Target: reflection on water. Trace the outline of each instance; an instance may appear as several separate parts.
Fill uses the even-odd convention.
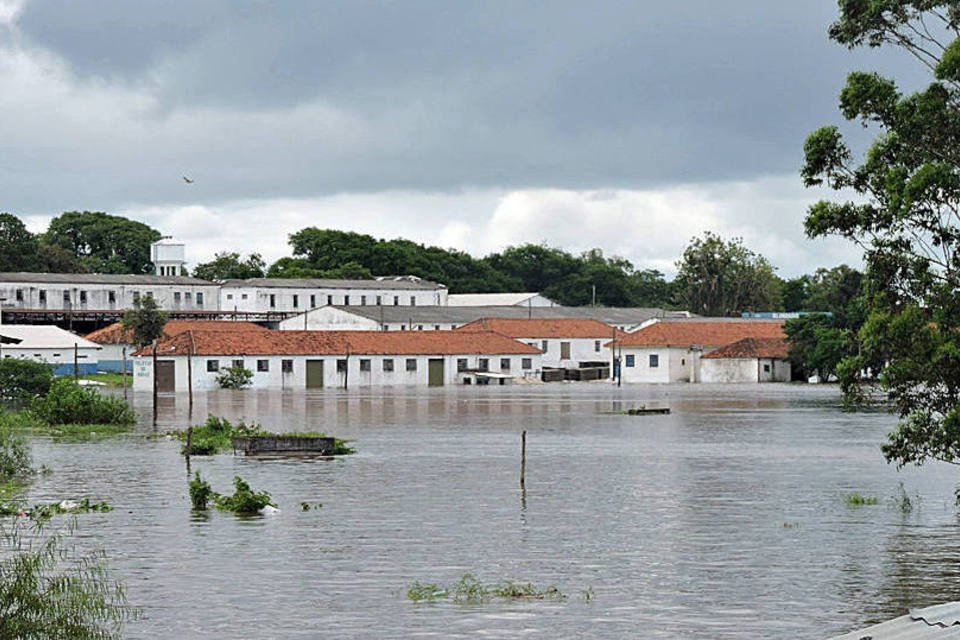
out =
[[[476,637],[596,637],[821,638],[901,614],[908,608],[960,597],[960,534],[952,494],[955,476],[946,465],[898,471],[883,462],[878,445],[895,420],[884,414],[843,414],[835,388],[780,385],[728,387],[690,385],[616,388],[606,384],[298,392],[215,392],[197,395],[191,416],[198,423],[209,413],[256,420],[275,430],[319,430],[355,441],[359,454],[334,461],[302,459],[251,460],[227,455],[191,460],[219,491],[229,491],[234,474],[271,493],[283,511],[272,517],[241,519],[223,513],[191,514],[186,482],[188,473],[176,442],[141,437],[154,432],[149,395],[132,396],[141,420],[137,435],[98,443],[35,442],[35,460],[56,470],[34,483],[32,500],[88,495],[114,503],[115,512],[81,516],[80,544],[104,546],[114,569],[146,616],[128,627],[129,637]],[[565,602],[414,605],[405,599],[406,586],[414,580],[452,583],[468,570],[487,582],[506,578],[557,586],[571,597]],[[189,423],[187,397],[161,396],[157,433]],[[886,503],[902,481],[909,492],[923,496],[919,508],[906,514]],[[853,490],[882,497],[880,506],[850,508],[841,497]],[[672,407],[670,416],[609,415],[640,404]],[[528,431],[526,491],[519,490],[520,431]],[[324,506],[301,513],[302,501]],[[589,588],[595,595],[589,603],[580,596]]]

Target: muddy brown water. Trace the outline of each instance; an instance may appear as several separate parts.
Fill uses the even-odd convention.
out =
[[[228,492],[234,475],[272,493],[282,512],[268,517],[240,518],[225,513],[191,514],[186,471],[177,441],[150,439],[150,396],[137,394],[133,400],[141,420],[134,435],[87,443],[58,443],[41,437],[33,440],[35,459],[55,471],[35,481],[28,494],[33,501],[86,497],[112,502],[115,512],[79,515],[78,546],[105,548],[113,574],[126,584],[129,601],[143,610],[143,618],[125,627],[129,638],[626,638],[823,638],[904,613],[907,608],[960,598],[960,528],[952,497],[958,474],[946,464],[899,471],[884,462],[878,445],[896,421],[884,413],[843,413],[836,387],[792,385],[714,386],[704,385],[612,387],[604,382],[534,386],[296,392],[215,392],[198,395],[192,416],[197,423],[208,413],[252,419],[277,430],[317,430],[353,440],[359,454],[335,460],[251,459],[228,454],[191,460],[219,491]],[[490,583],[507,579],[556,586],[569,597],[563,601],[412,604],[405,592],[413,580],[451,584],[467,571]],[[186,396],[161,397],[159,432],[188,424]],[[669,416],[604,415],[640,405],[671,407]],[[520,431],[528,430],[526,492],[519,490]],[[854,508],[842,498],[853,491],[880,498],[880,505]],[[907,513],[893,503],[901,482],[915,507]],[[324,505],[302,513],[300,502]]]

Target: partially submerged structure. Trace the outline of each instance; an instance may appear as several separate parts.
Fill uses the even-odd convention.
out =
[[[946,640],[960,637],[960,602],[952,602],[911,611],[906,615],[859,630],[836,636],[831,640]]]
[[[703,355],[700,364],[701,382],[708,383],[788,382],[792,379],[792,369],[789,357],[789,345],[785,338],[761,338],[749,337]]]
[[[493,379],[497,381],[539,376],[542,366],[541,350],[492,331],[456,332],[280,331],[245,332],[197,330],[183,332],[160,341],[157,350],[157,384],[160,391],[180,391],[218,388],[217,377],[222,369],[240,366],[252,372],[252,387],[257,388],[310,389],[404,385],[437,386]],[[147,390],[153,387],[152,347],[135,353],[134,389]]]
[[[0,326],[0,357],[22,359],[45,363],[51,366],[57,375],[88,374],[98,372],[98,354],[101,349],[100,345],[58,327],[50,325],[13,325],[5,324]]]

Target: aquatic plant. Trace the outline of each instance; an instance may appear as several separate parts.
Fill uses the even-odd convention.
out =
[[[27,517],[36,522],[41,523],[45,522],[56,515],[65,514],[73,514],[97,512],[104,513],[112,511],[114,507],[105,501],[97,502],[91,502],[89,498],[83,498],[79,502],[71,500],[63,500],[59,502],[36,504],[29,507],[19,501],[11,500],[0,503],[0,515],[10,515]]]
[[[0,482],[7,482],[28,475],[32,472],[31,467],[31,455],[29,447],[23,438],[17,434],[11,425],[0,418]]]
[[[266,430],[257,422],[246,423],[242,420],[235,424],[223,417],[210,414],[203,425],[197,425],[192,428],[191,443],[191,451],[187,451],[187,430],[177,430],[167,433],[185,442],[181,448],[181,454],[199,456],[216,454],[233,450],[233,438],[240,437],[275,436],[286,437],[328,437],[318,432],[296,432],[274,433]],[[334,448],[330,455],[347,455],[357,453],[345,440],[335,439]]]
[[[31,401],[30,409],[34,416],[51,425],[90,425],[94,424],[131,425],[135,423],[135,415],[131,407],[121,398],[103,395],[92,389],[82,387],[70,379],[60,378],[53,382],[47,395],[35,398]]]
[[[852,507],[871,506],[879,504],[879,498],[875,496],[869,496],[856,492],[844,496],[844,501],[847,505]]]
[[[447,596],[447,590],[434,583],[423,583],[416,581],[408,587],[407,595],[408,599],[415,602],[434,601],[443,598]]]
[[[220,388],[225,389],[242,390],[252,385],[253,371],[241,366],[232,366],[221,370],[216,377],[216,381]]]
[[[209,500],[215,495],[209,483],[202,479],[198,470],[193,478],[189,483],[189,493],[193,509],[198,510],[206,510]]]
[[[479,603],[494,599],[512,600],[517,599],[566,600],[566,596],[555,586],[539,588],[531,583],[520,583],[511,581],[489,584],[485,584],[469,571],[463,575],[458,582],[448,587],[443,587],[435,583],[423,583],[416,581],[408,588],[407,597],[414,602],[433,601],[448,598],[460,603]]]
[[[916,494],[912,497],[907,493],[902,482],[900,482],[894,495],[891,499],[891,505],[902,513],[907,514],[911,513],[915,508],[919,507],[921,500],[921,496]]]
[[[256,514],[267,506],[276,506],[267,492],[254,492],[246,482],[239,476],[235,476],[234,481],[235,490],[233,495],[228,496],[212,493],[214,503],[218,509],[239,514]]]
[[[595,593],[592,587],[589,587],[582,592],[582,597],[583,601],[588,603],[592,601],[595,597]]]

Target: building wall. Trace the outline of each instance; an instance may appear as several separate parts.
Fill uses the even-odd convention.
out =
[[[378,322],[356,314],[350,313],[334,307],[325,306],[311,309],[299,315],[283,320],[279,323],[279,330],[379,330],[380,326]]]
[[[14,358],[46,363],[52,366],[56,375],[66,375],[74,373],[74,350],[70,348],[63,349],[31,348],[19,348],[14,345],[3,345],[0,349],[3,358]],[[80,347],[77,351],[77,366],[79,374],[87,374],[96,373],[98,366],[98,349]]]
[[[162,309],[169,310],[219,310],[218,285],[175,285],[169,284],[147,285],[130,285],[43,283],[27,283],[5,282],[0,284],[0,298],[6,298],[3,307],[17,309],[77,310],[119,310],[133,308],[135,298],[152,295]]]
[[[683,347],[625,347],[622,351],[622,380],[626,383],[651,383],[694,382],[699,381],[698,373],[701,351]],[[657,356],[657,366],[651,366],[651,356]]]
[[[245,367],[253,372],[253,388],[306,389],[306,361],[321,359],[324,363],[324,388],[344,388],[344,373],[337,371],[337,360],[347,360],[346,388],[406,385],[428,386],[429,360],[436,358],[444,360],[444,385],[458,384],[463,376],[458,370],[458,359],[466,359],[466,369],[478,369],[481,357],[488,360],[488,371],[496,373],[509,373],[518,377],[538,377],[542,369],[541,356],[501,355],[408,356],[352,356],[194,356],[192,361],[193,389],[199,391],[219,388],[216,382],[217,373],[208,371],[207,361],[217,361],[221,370],[232,365],[233,360],[242,360]],[[136,357],[134,361],[134,390],[152,390],[152,366],[150,357]],[[174,360],[176,391],[188,391],[186,355],[172,358],[158,358],[159,362]],[[284,359],[292,361],[293,372],[286,373],[281,370]],[[258,360],[267,360],[269,371],[258,371]],[[393,372],[384,371],[383,361],[393,359]],[[406,364],[408,358],[416,361],[416,370],[408,372]],[[361,360],[370,360],[370,371],[361,371]],[[502,368],[501,359],[510,359],[510,368]],[[523,369],[523,359],[529,359],[530,368]]]
[[[126,349],[126,361],[127,373],[132,372],[133,368],[132,353],[137,349],[130,344],[108,344],[106,345],[101,345],[98,362],[98,371],[103,372],[121,372],[123,368],[124,356],[123,350]]]
[[[252,312],[294,312],[303,311],[326,305],[349,305],[423,306],[442,305],[446,303],[446,289],[421,289],[399,290],[386,288],[378,289],[344,289],[224,286],[220,290],[220,308],[225,311]]]
[[[718,359],[705,359],[701,361],[702,382],[707,383],[745,383],[768,382],[789,382],[791,378],[791,368],[788,360],[766,358],[762,359],[752,358],[722,358]]]
[[[563,339],[515,338],[519,341],[543,350],[543,366],[555,368],[576,368],[580,362],[611,362],[610,350],[604,345],[610,340],[610,336],[605,338],[575,338]],[[561,358],[562,352],[561,343],[570,343],[570,358]]]

